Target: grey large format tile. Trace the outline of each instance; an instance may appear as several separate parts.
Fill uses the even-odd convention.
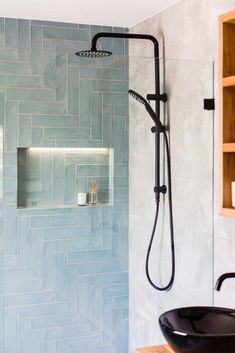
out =
[[[130,318],[130,350],[139,346],[155,345],[156,342],[164,342],[157,321],[158,317],[163,311],[180,306],[201,305],[234,306],[234,283],[229,280],[218,294],[213,291],[216,278],[224,272],[234,271],[234,220],[218,217],[218,196],[219,192],[218,171],[218,143],[219,139],[218,128],[218,103],[214,115],[203,110],[203,98],[215,96],[217,104],[217,88],[213,93],[213,81],[215,77],[215,89],[217,84],[218,30],[218,16],[234,8],[234,1],[224,0],[217,2],[210,0],[201,1],[193,0],[184,0],[134,26],[130,31],[140,33],[150,33],[156,36],[160,45],[160,54],[165,60],[160,63],[165,76],[165,89],[169,99],[164,117],[170,126],[170,140],[171,146],[174,214],[176,247],[176,281],[171,291],[164,293],[156,292],[148,285],[143,271],[145,259],[143,249],[147,249],[154,213],[154,205],[151,185],[153,185],[153,140],[148,133],[152,123],[146,121],[147,116],[142,108],[131,100],[130,107]],[[153,89],[153,74],[152,46],[145,42],[138,43],[130,41],[130,85],[144,95]],[[170,273],[169,244],[168,219],[167,214],[160,213],[160,226],[165,219],[164,226],[158,228],[158,238],[154,245],[152,268],[153,277],[160,284],[166,283]],[[143,54],[148,57],[147,61],[137,59]],[[215,60],[215,69],[213,78],[213,68],[209,63]],[[139,180],[145,180],[144,185]]]

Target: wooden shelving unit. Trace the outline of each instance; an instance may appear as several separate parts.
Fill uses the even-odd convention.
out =
[[[232,206],[231,187],[231,182],[235,180],[235,10],[234,10],[219,17],[219,86],[220,108],[220,214],[227,217],[235,218],[235,210]]]

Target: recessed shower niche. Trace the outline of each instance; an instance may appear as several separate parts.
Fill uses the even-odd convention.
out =
[[[109,148],[39,148],[18,148],[18,189],[17,202],[18,208],[25,208],[44,207],[48,208],[69,207],[77,207],[77,193],[90,193],[91,184],[95,181],[97,194],[97,205],[108,205],[113,203],[113,149]],[[87,205],[89,205],[89,199],[87,196]]]

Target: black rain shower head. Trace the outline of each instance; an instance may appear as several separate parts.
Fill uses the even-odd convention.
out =
[[[112,55],[112,52],[108,51],[101,50],[97,50],[96,48],[94,49],[88,50],[76,52],[75,54],[80,57],[91,58],[102,58],[107,57]]]

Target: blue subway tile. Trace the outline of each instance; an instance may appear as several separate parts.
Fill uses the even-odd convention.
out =
[[[78,120],[79,120],[78,116],[62,115],[33,115],[32,118],[32,126],[35,127],[48,127],[53,128],[60,127],[71,127],[78,128]]]
[[[124,74],[122,69],[102,68],[81,67],[80,70],[80,76],[81,78],[92,79],[98,79],[117,80],[123,80],[124,78]]]
[[[26,319],[28,320],[19,320],[18,329],[18,350],[16,350],[20,353],[24,353],[30,350],[31,338],[31,324],[30,320]]]
[[[44,38],[55,39],[66,40],[85,41],[89,41],[89,32],[88,30],[80,29],[76,29],[70,28],[72,29],[66,28],[62,28],[44,27],[43,33],[44,37]]]
[[[56,74],[56,52],[53,50],[44,50],[43,61],[43,78],[44,86],[48,88],[55,88]]]
[[[74,337],[81,336],[88,336],[90,333],[90,324],[85,324],[87,323],[84,324],[76,325],[68,327],[64,327],[54,328],[48,329],[45,331],[44,338],[46,341],[51,340],[56,340],[60,339],[60,340]]]
[[[22,280],[20,281],[7,281],[0,283],[0,294],[6,294],[23,293],[37,291],[41,290],[41,280]]]
[[[32,352],[37,353],[42,353],[43,351],[43,342],[42,333],[39,329],[38,331],[32,331],[31,334],[31,348]]]
[[[45,139],[51,140],[49,139],[62,140],[85,140],[89,139],[90,135],[90,133],[89,129],[81,129],[63,128],[46,128],[44,129],[45,133]]]
[[[15,75],[1,75],[0,73],[0,87],[14,87],[31,88],[35,88],[40,87],[42,86],[41,82],[41,78],[36,76]]]
[[[5,325],[5,305],[4,296],[0,296],[0,344],[1,346],[4,345],[4,341]]]
[[[90,117],[90,80],[88,80],[80,79],[80,104],[79,111],[80,109],[79,119],[80,127],[89,127],[90,125],[90,120],[87,118]]]
[[[19,107],[19,112],[25,114],[29,114],[27,113],[34,114],[65,114],[66,112],[66,107],[64,103],[41,102],[20,102]]]
[[[19,48],[23,48],[24,49],[29,48],[30,43],[29,40],[30,36],[29,35],[29,28],[30,22],[29,20],[19,19],[18,20],[18,44]]]
[[[54,315],[59,313],[63,314],[65,310],[65,307],[64,302],[53,302],[55,303],[51,303],[39,304],[31,305],[19,308],[18,313],[19,311],[19,316],[21,319],[25,318],[42,317],[40,316],[50,315]]]
[[[49,289],[53,288],[54,284],[54,274],[55,268],[54,264],[55,244],[56,243],[49,241],[51,242],[44,242],[43,247],[43,257],[42,255],[43,264],[42,268],[43,274],[43,289]]]
[[[108,345],[113,342],[113,337],[114,333],[113,326],[113,298],[107,297],[108,298],[103,298],[102,305],[102,314],[103,312],[102,319],[102,342],[104,345]]]
[[[113,92],[120,92],[118,93],[125,92],[127,95],[128,91],[128,81],[120,81],[102,80],[93,80],[92,79],[91,84],[92,91],[99,91],[108,93]]]
[[[69,312],[77,311],[81,308],[78,305],[78,280],[77,275],[78,277],[77,268],[77,267],[73,265],[70,265],[66,266],[66,279],[67,277],[66,286],[66,290],[67,300],[66,311]]]
[[[53,202],[57,203],[58,204],[63,204],[64,202],[64,188],[65,184],[64,180],[65,176],[64,162],[64,158],[63,154],[54,152],[56,153],[53,153],[52,172],[52,194]],[[50,175],[46,175],[45,177],[50,177]]]
[[[18,75],[26,75],[29,73],[28,66],[26,63],[7,62],[1,62],[0,60],[0,74],[9,75],[15,74]]]
[[[5,44],[5,20],[2,16],[0,19],[0,47],[3,47]]]
[[[26,88],[23,90],[20,88],[8,88],[6,92],[7,94],[7,100],[28,101],[42,101],[40,102],[54,101],[55,99],[54,91],[49,89],[37,88],[34,89],[30,88]]]
[[[75,325],[79,323],[83,323],[84,321],[79,319],[81,318],[80,317],[78,318],[77,312],[73,311],[72,313],[64,312],[66,313],[51,315],[47,315],[43,317],[32,318],[31,322],[32,324],[32,330],[39,330],[53,327],[57,327]]]
[[[55,288],[56,296],[57,300],[60,300],[65,299],[66,295],[66,254],[64,253],[59,253],[55,254]]]
[[[126,272],[117,272],[115,273],[111,273],[97,274],[93,276],[91,276],[91,284],[95,286],[96,285],[103,285],[123,283],[128,283],[128,273]]]
[[[105,261],[107,262],[93,263],[79,264],[78,266],[78,270],[79,274],[86,274],[90,273],[93,274],[97,273],[114,272],[118,272],[124,270],[124,268],[123,261]]]
[[[57,102],[64,101],[67,99],[67,95],[68,77],[67,54],[62,53],[64,54],[57,54],[56,59],[56,80],[55,84],[56,92],[56,100]],[[75,97],[75,102],[77,98],[78,97]],[[69,110],[68,108],[68,112],[70,112]]]
[[[28,147],[30,146],[31,138],[31,116],[29,115],[19,115],[18,122],[18,144],[21,147]]]
[[[15,152],[16,148],[17,138],[16,139],[17,133],[17,117],[18,107],[16,102],[7,102],[6,105],[6,110],[5,129],[4,139],[5,141],[5,151],[10,152]]]
[[[98,139],[102,138],[102,108],[103,98],[101,93],[99,92],[93,92],[90,94],[91,114],[91,130],[92,138],[94,139]]]
[[[55,301],[55,293],[52,289],[47,291],[41,291],[28,293],[16,294],[12,294],[6,295],[5,302],[6,307],[10,307],[14,306],[21,307],[21,306],[38,304],[49,303]]]
[[[81,263],[92,262],[109,261],[113,259],[113,255],[112,250],[94,250],[86,251],[82,250],[84,251],[74,252],[69,252],[68,255],[68,263],[73,263],[73,264],[77,263],[77,264]]]
[[[129,304],[129,302],[128,295],[124,295],[124,296],[115,297],[114,300],[114,308],[128,308]]]
[[[32,278],[41,278],[42,274],[42,231],[39,229],[32,229],[31,232],[31,274]]]
[[[76,67],[68,67],[68,114],[78,115],[79,113],[79,69]]]
[[[56,346],[56,352],[61,353],[65,352],[66,351],[76,352],[76,350],[81,350],[79,351],[85,352],[93,349],[101,344],[101,340],[100,335],[93,335],[88,337],[90,338],[88,340],[87,336],[77,338],[73,338],[64,340],[58,340]]]
[[[17,309],[15,308],[8,308],[10,309],[6,309],[5,316],[5,352],[8,353],[16,353],[17,351]]]
[[[78,28],[78,24],[72,23],[68,23],[52,21],[35,20],[31,20],[32,25],[43,26],[50,27],[73,28]]]
[[[89,238],[83,238],[79,239],[74,239],[58,240],[56,243],[56,250],[60,252],[64,252],[78,250],[88,249],[92,249],[97,248],[96,244],[93,244]]]
[[[44,240],[51,240],[64,239],[68,239],[75,238],[84,237],[88,238],[90,234],[90,229],[88,225],[84,226],[67,227],[63,227],[52,229],[45,229],[43,232],[44,236],[43,237]]]
[[[103,287],[103,296],[106,297],[115,297],[128,295],[128,284],[122,284],[118,283],[120,284],[111,285],[106,287]]]
[[[18,265],[23,266],[29,266],[30,264],[30,234],[29,221],[29,217],[19,217],[18,220],[17,228],[18,244]]]
[[[128,94],[126,93],[105,93],[103,94],[104,104],[107,105],[116,105],[120,104],[125,105],[123,104],[128,104]]]
[[[102,330],[102,302],[103,298],[102,293],[102,288],[98,287],[91,287],[90,295],[91,297],[91,314],[93,329],[93,333],[95,333],[94,331],[96,330],[97,332],[97,328],[99,330],[98,332]]]
[[[6,18],[5,21],[5,46],[8,48],[17,48],[18,42],[17,44],[18,32],[18,20],[16,19],[10,18]]]
[[[4,243],[5,249],[5,254],[8,255],[12,255],[16,254],[17,240],[17,227],[16,212],[15,205],[5,205],[4,213],[5,217],[5,232],[4,230],[5,236],[5,245]]]
[[[64,191],[64,203],[67,204],[75,204],[76,202],[75,183],[75,166],[73,165],[66,165],[65,168],[65,179],[64,186],[65,184]]]
[[[16,61],[17,59],[17,51],[16,49],[4,48],[0,48],[0,61]]]

